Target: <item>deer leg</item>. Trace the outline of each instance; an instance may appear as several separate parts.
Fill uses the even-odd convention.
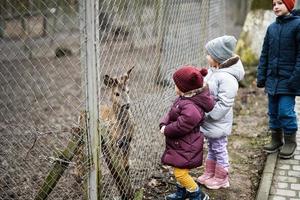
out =
[[[121,149],[122,149],[122,151],[126,153],[127,151],[128,153],[129,149],[132,138],[127,136],[122,136],[117,142],[118,147]]]
[[[130,177],[128,176],[128,172],[127,168],[129,167],[128,163],[125,163],[124,158],[123,156],[121,160],[117,159],[118,155],[122,154],[119,149],[112,145],[107,144],[106,140],[102,135],[101,138],[101,146],[104,157],[110,171],[115,181],[117,187],[123,200],[127,200],[132,199],[134,192],[130,182]]]

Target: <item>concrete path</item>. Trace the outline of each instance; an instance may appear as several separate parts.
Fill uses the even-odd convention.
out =
[[[256,200],[300,200],[300,136],[299,129],[297,136],[297,142],[298,146],[296,150],[294,158],[286,160],[277,158],[278,153],[270,154],[267,159],[261,181]],[[297,101],[296,108],[298,115],[298,127],[300,124],[300,97],[295,100]]]

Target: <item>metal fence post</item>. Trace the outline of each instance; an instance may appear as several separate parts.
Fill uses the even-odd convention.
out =
[[[84,1],[81,1],[80,11],[81,15],[81,25],[82,50],[81,54],[82,64],[85,70],[86,99],[86,105],[87,117],[86,121],[87,125],[87,135],[89,167],[89,172],[87,184],[87,195],[89,200],[96,200],[100,199],[100,194],[101,188],[100,181],[101,183],[100,160],[100,137],[99,132],[98,93],[98,89],[97,85],[98,81],[98,77],[97,68],[99,65],[98,52],[99,32],[97,28],[99,23],[97,13],[99,9],[99,1],[95,0],[88,0]]]
[[[156,80],[157,84],[161,84],[164,85],[164,80],[161,63],[163,50],[164,41],[164,37],[166,33],[166,25],[163,23],[165,23],[166,11],[166,2],[163,0],[160,0],[156,1],[156,22],[155,26],[157,27],[158,31],[158,40],[157,44],[156,49],[158,56],[158,58],[156,64]]]

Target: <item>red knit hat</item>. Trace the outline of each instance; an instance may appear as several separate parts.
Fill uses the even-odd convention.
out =
[[[295,5],[295,0],[282,0],[283,2],[286,6],[289,11],[292,11]]]
[[[203,87],[203,77],[207,75],[207,69],[203,68],[200,70],[193,66],[184,66],[179,69],[173,74],[173,79],[176,85],[181,92],[185,93],[189,91]]]

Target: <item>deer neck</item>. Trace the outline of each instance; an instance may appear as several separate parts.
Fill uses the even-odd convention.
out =
[[[118,126],[118,127],[122,128],[126,128],[126,126],[128,126],[130,122],[130,110],[128,109],[122,108],[121,106],[114,104],[113,105],[113,110],[114,118],[116,119]]]

